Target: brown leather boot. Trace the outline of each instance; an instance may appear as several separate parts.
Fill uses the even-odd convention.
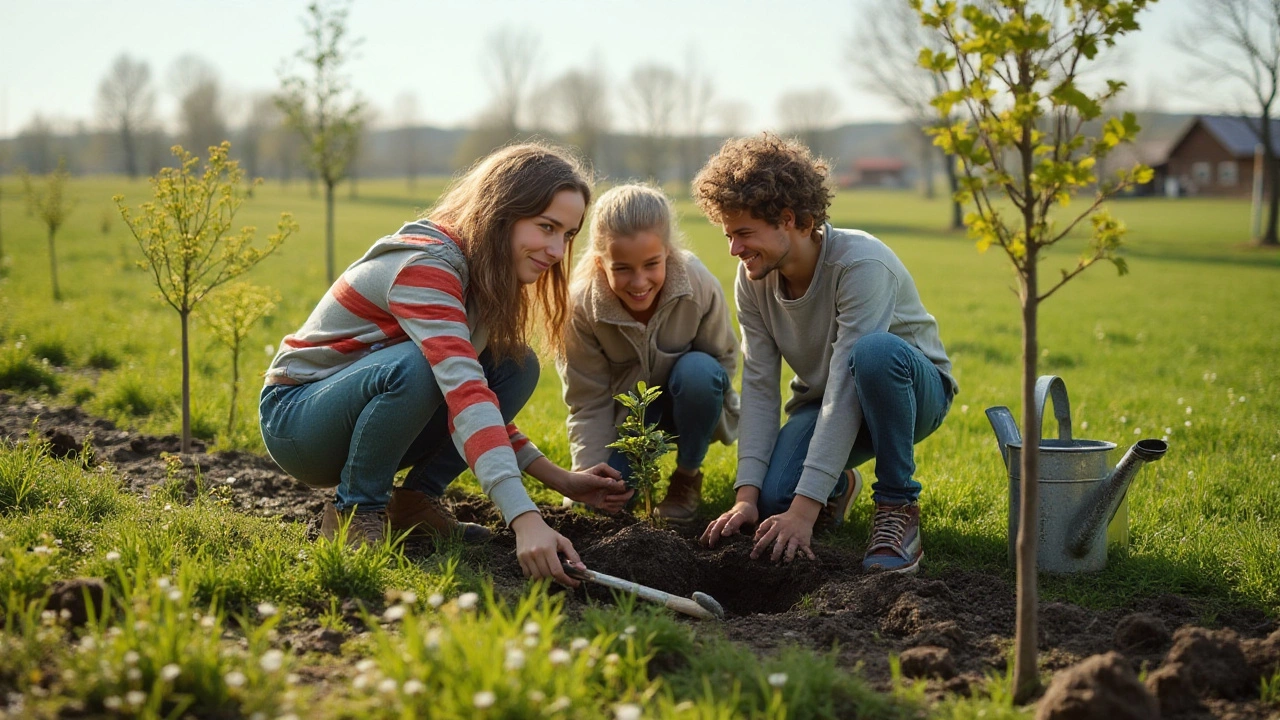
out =
[[[699,506],[703,475],[700,470],[691,476],[677,468],[670,476],[669,485],[665,498],[654,508],[656,515],[675,525],[688,525],[696,519],[696,512]]]
[[[478,524],[459,522],[445,506],[442,500],[421,492],[400,487],[392,489],[391,498],[386,510],[391,530],[395,535],[409,530],[410,536],[419,537],[444,538],[455,536],[460,537],[464,543],[477,543],[488,539],[493,534],[489,529]]]
[[[319,532],[322,537],[332,541],[338,533],[341,524],[349,519],[345,543],[350,547],[357,547],[367,544],[378,544],[385,540],[388,521],[387,515],[384,511],[358,512],[354,508],[340,511],[330,502],[326,502],[322,515]]]

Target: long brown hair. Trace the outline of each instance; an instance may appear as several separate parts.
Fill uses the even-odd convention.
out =
[[[537,299],[542,323],[542,339],[553,352],[559,352],[563,339],[562,328],[568,316],[568,277],[564,260],[551,266],[532,287],[524,287],[518,281],[514,265],[511,241],[515,221],[543,213],[560,190],[572,190],[581,194],[586,204],[592,199],[588,172],[568,153],[538,142],[503,147],[488,155],[452,183],[433,208],[424,215],[458,238],[469,267],[469,293],[480,323],[489,330],[488,346],[496,358],[522,358],[528,342],[532,300]],[[565,247],[564,259],[572,257],[572,238]]]

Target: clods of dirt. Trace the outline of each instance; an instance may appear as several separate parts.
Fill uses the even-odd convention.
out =
[[[1161,717],[1158,703],[1142,684],[1126,659],[1119,653],[1113,651],[1105,654],[1093,656],[1076,665],[1056,674],[1037,708],[1036,720],[1093,720],[1097,718],[1112,720],[1157,720]]]
[[[1114,633],[1114,645],[1121,652],[1135,654],[1161,652],[1171,641],[1171,633],[1163,620],[1149,613],[1140,612],[1127,615],[1119,620]]]
[[[955,677],[957,672],[950,650],[946,648],[926,645],[907,649],[900,656],[900,667],[904,676],[912,678],[935,678],[945,680]]]
[[[102,578],[86,577],[60,580],[52,584],[47,591],[46,610],[57,612],[68,625],[75,627],[83,625],[88,621],[90,608],[100,613],[106,593],[106,586]]]

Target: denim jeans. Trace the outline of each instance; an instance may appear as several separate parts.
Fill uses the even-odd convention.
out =
[[[723,411],[724,393],[730,382],[728,375],[721,364],[709,354],[697,351],[690,351],[679,358],[674,365],[662,394],[656,403],[650,406],[646,414],[646,423],[657,422],[660,428],[676,435],[677,466],[689,470],[701,468]],[[608,460],[609,465],[620,472],[628,482],[633,474],[630,462],[615,449]]]
[[[916,348],[893,334],[881,332],[866,335],[856,341],[847,361],[863,414],[863,422],[844,468],[855,467],[874,457],[876,461],[876,482],[872,485],[873,499],[877,504],[900,505],[918,501],[921,486],[913,477],[915,471],[914,444],[929,436],[939,426],[950,408],[952,390],[935,366]],[[785,512],[792,502],[820,410],[820,402],[810,402],[796,409],[780,430],[760,493],[759,508],[761,518]],[[843,491],[847,480],[841,476],[833,496]]]
[[[262,391],[259,410],[262,435],[270,455],[282,469],[305,484],[318,488],[337,487],[335,504],[340,510],[357,505],[364,511],[386,508],[396,471],[413,466],[404,486],[438,496],[467,467],[448,431],[447,407],[431,368],[414,342],[404,342],[369,354],[329,378],[301,385],[270,385]],[[479,358],[489,386],[497,397],[504,422],[510,422],[531,397],[540,373],[537,357],[530,349],[522,362],[508,359],[495,364],[487,350]]]

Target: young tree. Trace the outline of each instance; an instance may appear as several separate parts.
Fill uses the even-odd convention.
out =
[[[1276,137],[1274,121],[1277,115],[1277,101],[1280,97],[1280,0],[1198,0],[1195,5],[1194,26],[1186,28],[1177,38],[1177,46],[1211,72],[1206,79],[1216,82],[1225,79],[1248,94],[1251,108],[1260,117],[1249,121],[1263,149],[1263,165],[1269,191],[1267,220],[1261,237],[1253,239],[1259,244],[1274,247],[1280,244],[1280,138]]]
[[[235,282],[211,297],[208,310],[201,312],[201,319],[217,340],[232,352],[232,382],[226,435],[231,434],[234,430],[240,378],[239,360],[244,342],[255,324],[274,310],[279,299],[278,295],[268,290],[256,287],[246,282]]]
[[[658,428],[657,423],[646,423],[647,408],[660,397],[663,391],[657,386],[649,386],[643,381],[639,381],[635,390],[613,396],[628,409],[628,416],[618,428],[618,439],[605,447],[619,450],[631,462],[632,475],[628,486],[639,492],[644,504],[646,518],[654,518],[653,492],[661,474],[658,462],[667,453],[676,448],[672,441],[674,436]]]
[[[1139,28],[1135,17],[1148,0],[927,0],[911,0],[924,25],[939,33],[945,42],[942,50],[922,49],[918,60],[950,85],[932,101],[940,118],[956,118],[932,131],[939,146],[962,162],[963,174],[958,199],[975,207],[964,219],[980,250],[996,245],[1006,252],[1016,272],[1023,327],[1022,437],[1040,438],[1039,419],[1033,401],[1038,359],[1037,320],[1038,305],[1097,260],[1111,261],[1122,275],[1127,267],[1117,253],[1125,227],[1101,207],[1106,199],[1124,186],[1150,180],[1151,170],[1140,165],[1109,178],[1095,177],[1095,164],[1120,143],[1132,141],[1139,128],[1132,114],[1105,119],[1097,136],[1084,133],[1084,123],[1101,118],[1103,103],[1120,92],[1125,84],[1109,80],[1103,89],[1090,91],[1078,84],[1083,70],[1102,48],[1112,46],[1118,38]],[[1016,550],[1017,590],[1014,691],[1017,701],[1026,702],[1038,689],[1036,654],[1037,589],[1038,443],[1026,442],[1021,457],[1021,502]],[[1040,265],[1044,253],[1087,219],[1091,227],[1088,247],[1075,264],[1041,286]],[[1082,210],[1066,209],[1074,192],[1095,185],[1096,193]]]
[[[60,157],[56,169],[51,173],[43,177],[39,184],[33,182],[31,177],[23,170],[22,178],[30,211],[45,224],[47,231],[47,241],[49,253],[53,299],[58,302],[62,299],[58,278],[55,242],[56,234],[74,207],[74,203],[65,197],[65,188],[68,175],[65,158]]]
[[[297,61],[311,72],[310,78],[302,74],[282,75],[282,87],[276,102],[284,114],[288,125],[298,132],[306,147],[308,163],[323,184],[326,213],[325,236],[327,282],[331,284],[335,278],[334,219],[334,188],[346,175],[358,139],[364,103],[352,89],[341,69],[350,57],[352,48],[347,36],[346,22],[348,11],[346,7],[327,8],[318,0],[309,5],[303,23],[309,43],[295,54]]]
[[[209,292],[247,271],[278,248],[298,228],[289,213],[282,213],[275,232],[259,247],[255,242],[255,228],[249,225],[232,232],[233,219],[249,191],[237,162],[228,160],[229,141],[211,149],[201,176],[196,171],[201,159],[176,146],[172,150],[180,165],[162,169],[152,180],[154,200],[142,204],[135,215],[124,203],[124,196],[117,195],[113,198],[145,257],[138,265],[149,270],[163,300],[179,314],[181,325],[182,391],[182,453],[191,452],[190,401],[189,316]]]
[[[150,83],[150,69],[144,61],[134,61],[125,53],[116,58],[107,74],[99,84],[97,106],[99,119],[106,128],[113,129],[119,134],[126,172],[131,179],[138,177],[139,135],[145,132],[152,121],[155,95]]]

